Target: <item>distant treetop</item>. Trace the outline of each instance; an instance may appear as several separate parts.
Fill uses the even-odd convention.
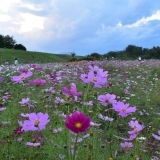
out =
[[[4,36],[0,34],[0,48],[14,49],[25,50],[26,52],[26,47],[21,44],[16,44],[16,40],[14,40],[13,36],[9,36],[9,35]]]

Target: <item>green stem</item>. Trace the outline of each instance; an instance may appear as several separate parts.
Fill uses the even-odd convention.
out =
[[[77,133],[76,138],[74,145],[74,149],[73,160],[75,160],[77,147],[77,143],[79,134],[78,135]]]

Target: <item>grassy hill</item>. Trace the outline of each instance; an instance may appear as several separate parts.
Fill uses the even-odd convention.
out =
[[[18,62],[21,63],[42,63],[63,62],[67,62],[72,59],[72,57],[71,55],[67,55],[63,54],[64,55],[59,54],[55,54],[40,52],[25,51],[12,49],[4,49],[0,48],[0,64],[3,64],[5,62],[10,62],[8,63],[12,64],[14,63],[14,59],[17,58],[18,58]],[[76,58],[78,58],[77,56]]]

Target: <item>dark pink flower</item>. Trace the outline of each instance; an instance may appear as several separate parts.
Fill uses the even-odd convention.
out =
[[[23,124],[22,130],[27,131],[41,130],[45,129],[46,125],[50,120],[49,121],[49,117],[47,113],[44,114],[40,112],[41,113],[36,113],[38,114],[34,113],[28,114],[28,116],[29,120],[25,120]]]
[[[15,135],[19,135],[23,133],[24,131],[23,132],[22,127],[19,127],[15,129],[14,132]]]
[[[38,78],[34,80],[30,80],[29,83],[32,85],[38,86],[46,84],[46,80],[40,79]]]
[[[129,104],[125,104],[122,102],[118,102],[114,104],[113,103],[113,108],[117,113],[118,111],[118,113],[120,116],[125,117],[132,113],[136,111],[136,107],[129,107]]]
[[[112,104],[112,105],[116,103],[118,101],[115,100],[116,96],[117,95],[111,94],[105,94],[107,95],[102,95],[98,96],[98,99],[103,106],[107,106],[108,104]]]
[[[77,92],[76,86],[73,82],[71,85],[71,88],[70,89],[66,87],[63,88],[62,91],[63,94],[66,95],[78,96],[82,95],[82,92]]]
[[[86,116],[84,113],[77,111],[71,114],[71,115],[66,117],[66,121],[65,125],[66,127],[67,128],[73,132],[76,133],[86,132],[86,131],[90,126],[91,118]]]

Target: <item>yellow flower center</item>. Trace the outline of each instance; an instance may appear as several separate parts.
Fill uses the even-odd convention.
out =
[[[34,123],[35,127],[36,126],[41,122],[38,120],[36,120]]]
[[[20,76],[20,79],[24,79],[24,76]]]
[[[75,127],[79,129],[80,128],[82,127],[82,123],[78,122],[75,124]]]
[[[122,108],[122,111],[125,112],[126,110],[126,108]]]
[[[97,82],[97,78],[95,76],[93,79],[94,82]]]

